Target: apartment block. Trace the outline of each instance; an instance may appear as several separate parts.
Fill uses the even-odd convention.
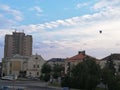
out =
[[[4,53],[4,58],[12,57],[13,56],[17,54],[24,56],[31,56],[32,54],[32,36],[30,35],[25,35],[25,33],[23,32],[13,32],[12,35],[6,35],[5,38]]]

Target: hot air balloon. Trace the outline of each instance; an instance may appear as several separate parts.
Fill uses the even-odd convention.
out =
[[[101,35],[102,31],[102,30],[100,30],[99,32]]]

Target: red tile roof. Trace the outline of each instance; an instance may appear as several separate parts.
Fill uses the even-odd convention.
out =
[[[82,60],[86,57],[86,56],[81,53],[82,54],[79,54],[67,59],[67,60],[71,61]]]
[[[96,60],[97,60],[97,59],[91,56],[87,55],[84,53],[78,53],[78,54],[74,56],[67,59],[69,61],[75,61],[82,60],[86,58],[90,58]]]

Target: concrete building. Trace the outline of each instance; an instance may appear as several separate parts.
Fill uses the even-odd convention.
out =
[[[63,58],[53,58],[49,59],[46,63],[47,63],[53,67],[55,65],[53,64],[59,65],[63,65],[63,67],[65,63],[65,59]]]
[[[31,56],[32,54],[32,36],[30,35],[25,35],[25,33],[21,32],[13,32],[12,35],[6,35],[5,38],[4,53],[4,58],[12,57],[13,56],[17,54],[24,56]]]
[[[112,60],[115,68],[116,69],[116,73],[120,74],[120,54],[116,53],[114,54],[112,54],[100,60],[99,65],[100,63],[101,68],[105,67],[106,64],[108,60]]]
[[[3,65],[2,70],[2,74],[3,76],[10,75],[14,75],[19,76],[30,77],[28,76],[33,77],[40,77],[41,73],[41,69],[42,65],[46,62],[45,61],[40,55],[33,55],[29,57],[27,56],[22,56],[17,54],[12,57],[10,58],[4,58],[2,62]]]
[[[42,55],[39,55],[35,54],[37,55],[32,55],[27,62],[27,66],[26,71],[27,71],[26,76],[28,77],[32,77],[30,76],[35,77],[40,77],[41,73],[42,66],[46,61],[40,56]],[[26,67],[26,66],[25,65],[25,67]]]

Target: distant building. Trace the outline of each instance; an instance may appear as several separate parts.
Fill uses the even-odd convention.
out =
[[[71,57],[66,59],[65,62],[65,75],[67,73],[68,69],[69,67],[69,69],[73,67],[73,66],[78,64],[78,63],[82,62],[87,59],[90,58],[88,59],[96,60],[96,63],[98,63],[98,59],[97,59],[94,57],[90,56],[85,53],[85,51],[79,51],[77,55]]]
[[[65,59],[63,58],[53,58],[49,60],[45,63],[51,64],[49,65],[53,66],[54,64],[63,65],[63,67],[65,63]]]
[[[23,73],[25,77],[29,77],[27,76],[34,77],[39,77],[41,74],[41,69],[42,65],[46,62],[45,61],[40,55],[33,55],[29,57],[27,56],[22,56],[17,54],[17,55],[12,56],[14,57],[8,58],[4,58],[2,62],[3,65],[2,70],[2,74],[3,76],[10,75],[23,76]]]
[[[4,58],[12,57],[13,56],[17,54],[24,56],[31,56],[32,54],[32,36],[30,35],[25,35],[25,33],[21,32],[13,32],[13,34],[11,35],[6,35],[5,38],[4,53]]]
[[[120,54],[116,53],[118,54],[112,54],[102,59],[101,58],[99,65],[100,63],[101,68],[105,67],[106,64],[108,60],[112,60],[115,68],[116,69],[116,73],[119,73],[120,75]]]
[[[46,61],[43,59],[41,55],[32,55],[29,59],[27,63],[27,67],[26,72],[27,70],[26,76],[28,77],[29,76],[36,77],[40,77],[41,73],[41,70],[43,65]]]

